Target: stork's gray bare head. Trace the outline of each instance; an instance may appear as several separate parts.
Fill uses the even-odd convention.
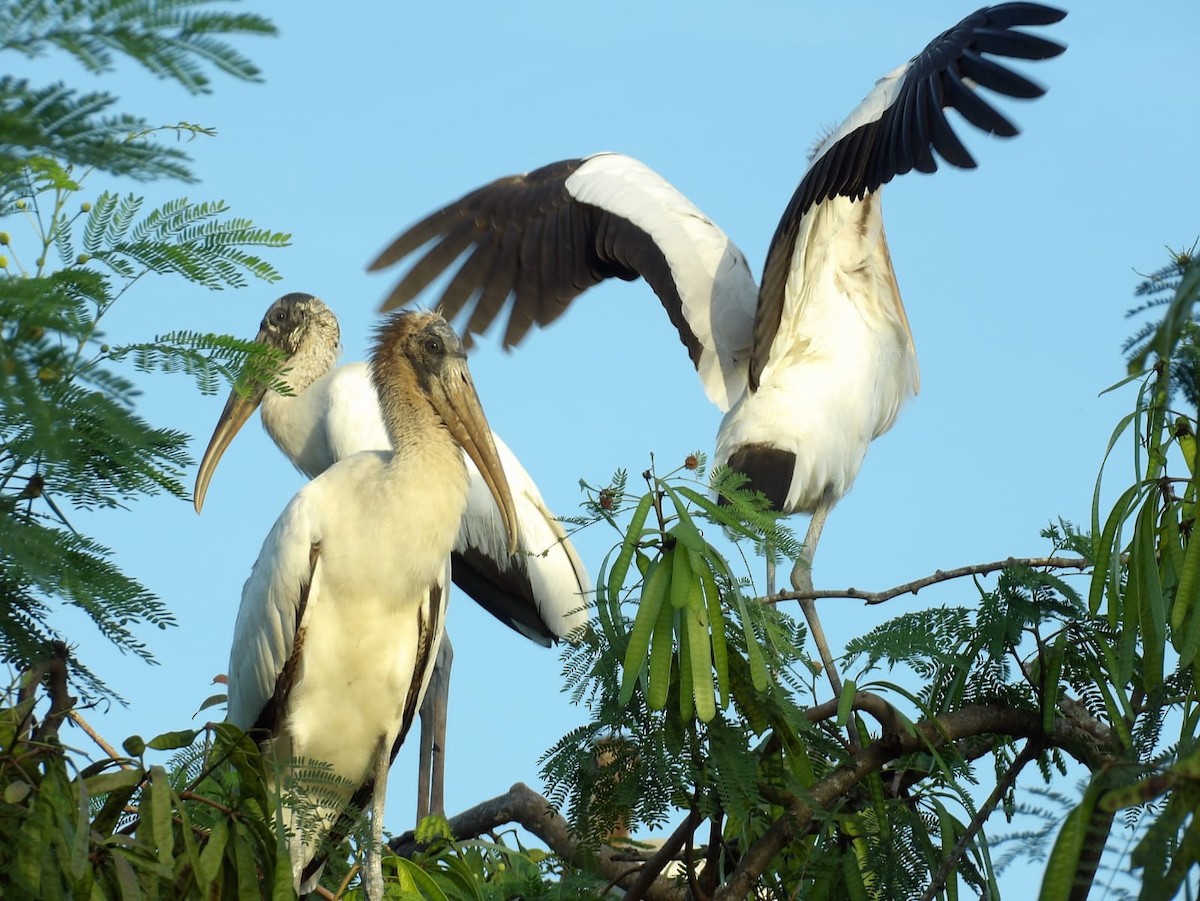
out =
[[[254,341],[281,351],[286,357],[280,374],[296,392],[301,391],[333,365],[341,351],[339,326],[335,316],[325,303],[311,294],[297,292],[287,294],[274,301],[265,313]],[[209,483],[222,456],[240,429],[261,403],[270,386],[268,381],[258,381],[248,386],[248,394],[231,391],[200,464],[194,492],[194,504],[197,512],[201,511]],[[292,366],[303,355],[304,365]]]

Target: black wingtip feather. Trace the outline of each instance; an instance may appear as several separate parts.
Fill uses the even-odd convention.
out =
[[[1003,28],[1022,25],[1029,26],[1043,26],[1057,23],[1067,16],[1066,10],[1035,3],[1013,2],[998,5],[982,10],[987,16],[989,22]]]
[[[980,52],[1016,59],[1038,61],[1055,57],[1066,51],[1064,45],[1030,34],[984,27],[976,30],[976,43]]]
[[[1053,24],[1067,16],[1063,10],[1034,3],[1017,2],[986,7],[971,14],[934,39],[908,63],[897,86],[893,82],[890,106],[841,137],[810,165],[785,210],[769,247],[759,296],[750,366],[750,387],[755,389],[780,322],[789,265],[802,220],[814,206],[838,195],[855,201],[913,168],[928,173],[937,169],[937,157],[958,168],[974,168],[976,163],[942,111],[954,107],[969,124],[988,134],[1013,138],[1020,130],[963,79],[979,87],[1017,98],[1035,99],[1046,89],[989,57],[1035,60],[1051,58],[1063,52],[1064,45],[1012,28]]]
[[[965,48],[961,54],[960,68],[963,75],[971,79],[979,85],[1001,94],[1022,99],[1034,99],[1045,94],[1045,89],[1036,83],[997,63],[980,55],[970,48]]]

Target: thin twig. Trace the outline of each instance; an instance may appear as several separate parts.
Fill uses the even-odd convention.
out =
[[[867,592],[851,587],[845,589],[783,592],[762,600],[766,603],[777,603],[788,600],[847,599],[861,600],[871,605],[880,604],[905,594],[916,594],[922,589],[938,583],[972,575],[983,575],[1016,566],[1024,566],[1034,568],[1073,569],[1084,570],[1091,566],[1091,562],[1081,558],[1057,557],[1037,557],[1021,558],[1011,557],[1004,560],[966,566],[948,570],[937,570],[933,574],[878,592]]]
[[[332,901],[342,897],[347,891],[351,882],[359,871],[360,867],[358,863],[354,863],[345,875],[335,894],[331,897]]]
[[[1030,738],[982,807],[978,810],[965,830],[921,897],[919,901],[931,901],[942,888],[956,867],[968,843],[982,827],[1016,780],[1021,770],[1036,758],[1041,749],[1041,745]]]
[[[96,732],[77,710],[73,709],[67,714],[74,722],[109,758],[116,760],[122,769],[133,769],[132,765],[122,761],[127,759],[123,757]]]
[[[234,817],[234,811],[216,801],[192,791],[185,790],[180,792],[178,796],[181,801],[188,800],[204,804],[214,809],[228,817]]]

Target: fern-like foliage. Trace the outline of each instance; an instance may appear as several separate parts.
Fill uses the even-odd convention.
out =
[[[23,196],[45,186],[48,176],[72,166],[145,180],[166,178],[193,181],[186,154],[180,147],[158,143],[148,122],[135,116],[109,112],[117,98],[101,92],[81,94],[59,82],[46,87],[32,87],[27,81],[5,76],[0,78],[0,213],[10,213]],[[184,127],[187,132],[205,133],[204,129]]]
[[[113,564],[113,550],[73,527],[73,511],[125,508],[155,493],[187,499],[188,435],[148,423],[137,412],[137,372],[184,371],[205,391],[216,391],[221,380],[276,381],[279,360],[251,343],[214,335],[168,332],[155,342],[111,346],[101,337],[100,323],[113,304],[147,277],[171,274],[216,290],[279,278],[261,252],[286,245],[288,236],[231,215],[225,202],[171,201],[147,212],[137,195],[107,189],[86,198],[96,174],[192,180],[185,153],[157,133],[209,134],[206,128],[183,124],[158,130],[133,116],[114,114],[115,98],[102,92],[80,93],[62,83],[40,87],[6,76],[0,85],[0,659],[22,669],[62,637],[53,623],[61,604],[78,608],[118,647],[151,661],[152,650],[136,629],[173,625],[173,618],[160,600]],[[66,51],[96,73],[108,72],[122,55],[194,92],[209,90],[209,70],[254,80],[259,73],[226,39],[274,31],[260,16],[228,12],[209,0],[69,0],[0,0],[0,52]],[[106,689],[80,661],[70,670],[85,698],[96,699]]]
[[[160,78],[176,81],[191,93],[208,93],[212,88],[204,67],[209,66],[241,80],[259,80],[259,68],[224,39],[242,35],[274,36],[276,29],[266,18],[250,13],[232,13],[212,7],[225,5],[216,0],[97,0],[85,3],[72,0],[8,0],[0,5],[0,48],[35,57],[53,49],[65,51],[88,70],[98,74],[112,71],[117,53],[129,58]]]

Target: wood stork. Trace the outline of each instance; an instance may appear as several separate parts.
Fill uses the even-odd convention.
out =
[[[1059,55],[1065,46],[1018,29],[1058,22],[1066,12],[1034,3],[1007,3],[978,10],[933,40],[921,53],[877,82],[873,90],[819,146],[780,220],[768,250],[761,287],[756,285],[745,257],[718,227],[664,179],[636,160],[612,153],[567,160],[484,185],[406,229],[369,267],[378,271],[414,254],[419,256],[382,305],[385,310],[408,303],[444,270],[454,270],[437,304],[450,320],[467,308],[466,333],[481,333],[509,306],[503,345],[518,345],[533,325],[548,326],[581,292],[607,278],[645,279],[661,300],[711,400],[724,412],[713,461],[743,472],[779,511],[812,513],[803,555],[791,575],[796,590],[811,591],[810,563],[828,511],[853,484],[871,440],[890,429],[903,402],[919,388],[917,358],[884,234],[879,190],[884,183],[913,169],[932,173],[939,157],[952,166],[972,169],[976,164],[947,121],[944,109],[955,108],[969,124],[1000,137],[1015,136],[1018,129],[975,90],[978,86],[1017,98],[1038,98],[1045,90],[990,57],[1042,60]],[[804,606],[811,625],[816,625],[810,602]]]
[[[336,366],[341,350],[339,323],[327,305],[312,295],[293,292],[274,301],[263,318],[255,341],[282,351],[287,358],[280,379],[291,393],[285,395],[260,382],[247,395],[231,392],[199,467],[194,496],[199,513],[217,464],[239,430],[261,403],[263,426],[284,455],[304,474],[312,479],[341,459],[362,451],[391,451],[391,446],[367,363],[354,362]],[[509,556],[502,517],[485,480],[469,456],[464,455],[469,481],[467,504],[451,556],[451,573],[454,583],[507,626],[546,648],[586,620],[585,604],[591,583],[576,551],[525,469],[496,433],[491,434],[514,499],[517,527],[518,554]],[[444,758],[447,695],[452,655],[448,636],[442,643],[432,681],[421,711],[421,759],[417,817],[443,812]]]
[[[446,601],[447,562],[467,503],[468,481],[462,450],[476,463],[502,514],[509,552],[516,550],[516,517],[506,478],[466,365],[464,349],[451,327],[437,314],[408,312],[391,317],[380,329],[372,358],[372,375],[393,452],[364,452],[342,459],[299,491],[271,529],[243,590],[229,665],[228,718],[238,726],[260,735],[283,771],[296,759],[325,762],[349,786],[342,791],[323,786],[310,811],[285,810],[285,824],[293,830],[292,857],[296,884],[310,891],[320,871],[319,843],[347,803],[374,800],[366,882],[371,899],[382,899],[380,843],[387,770],[421,704],[441,639]]]

